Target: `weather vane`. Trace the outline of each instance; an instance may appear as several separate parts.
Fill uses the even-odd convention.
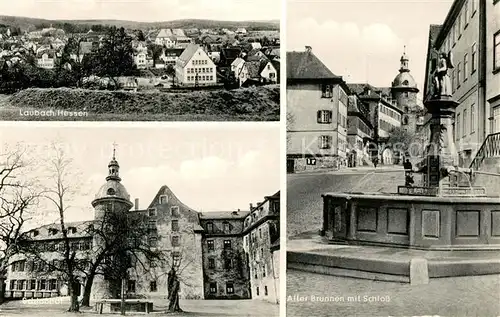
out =
[[[113,159],[115,159],[116,149],[117,143],[115,142],[113,142]]]

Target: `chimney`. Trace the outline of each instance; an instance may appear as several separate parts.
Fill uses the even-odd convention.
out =
[[[249,204],[250,208],[250,210],[251,212],[253,208],[253,204],[251,203]]]
[[[307,53],[311,53],[312,49],[312,47],[310,46],[305,46],[305,49]]]
[[[134,207],[135,205],[135,210],[139,210],[139,198],[135,198],[135,202]]]

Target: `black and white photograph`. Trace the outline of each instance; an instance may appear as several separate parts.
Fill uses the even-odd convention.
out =
[[[500,316],[500,311],[500,32],[500,4],[498,0],[400,1],[322,1],[288,0],[286,7],[286,157],[287,164],[286,201],[286,316]]]
[[[280,143],[279,124],[241,126],[125,127],[76,127],[72,123],[60,127],[15,125],[0,127],[0,266],[0,316],[11,316],[136,316],[279,316],[280,288]]]
[[[104,1],[100,0],[19,0],[0,2],[0,120],[61,121],[280,121],[280,29],[281,1],[199,0]]]

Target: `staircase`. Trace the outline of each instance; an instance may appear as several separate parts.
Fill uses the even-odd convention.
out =
[[[498,174],[498,176],[494,175],[475,174],[475,175],[472,181],[474,186],[482,186],[486,188],[486,192],[488,196],[500,196],[500,132],[488,135],[480,148],[477,152],[469,167],[475,171],[485,172],[489,173]]]

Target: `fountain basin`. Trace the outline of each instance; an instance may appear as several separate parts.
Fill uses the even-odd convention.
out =
[[[500,197],[465,197],[461,196],[453,197],[411,196],[394,194],[366,193],[327,193],[323,196],[323,227],[321,233],[329,242],[339,243],[378,245],[428,250],[500,250]]]

